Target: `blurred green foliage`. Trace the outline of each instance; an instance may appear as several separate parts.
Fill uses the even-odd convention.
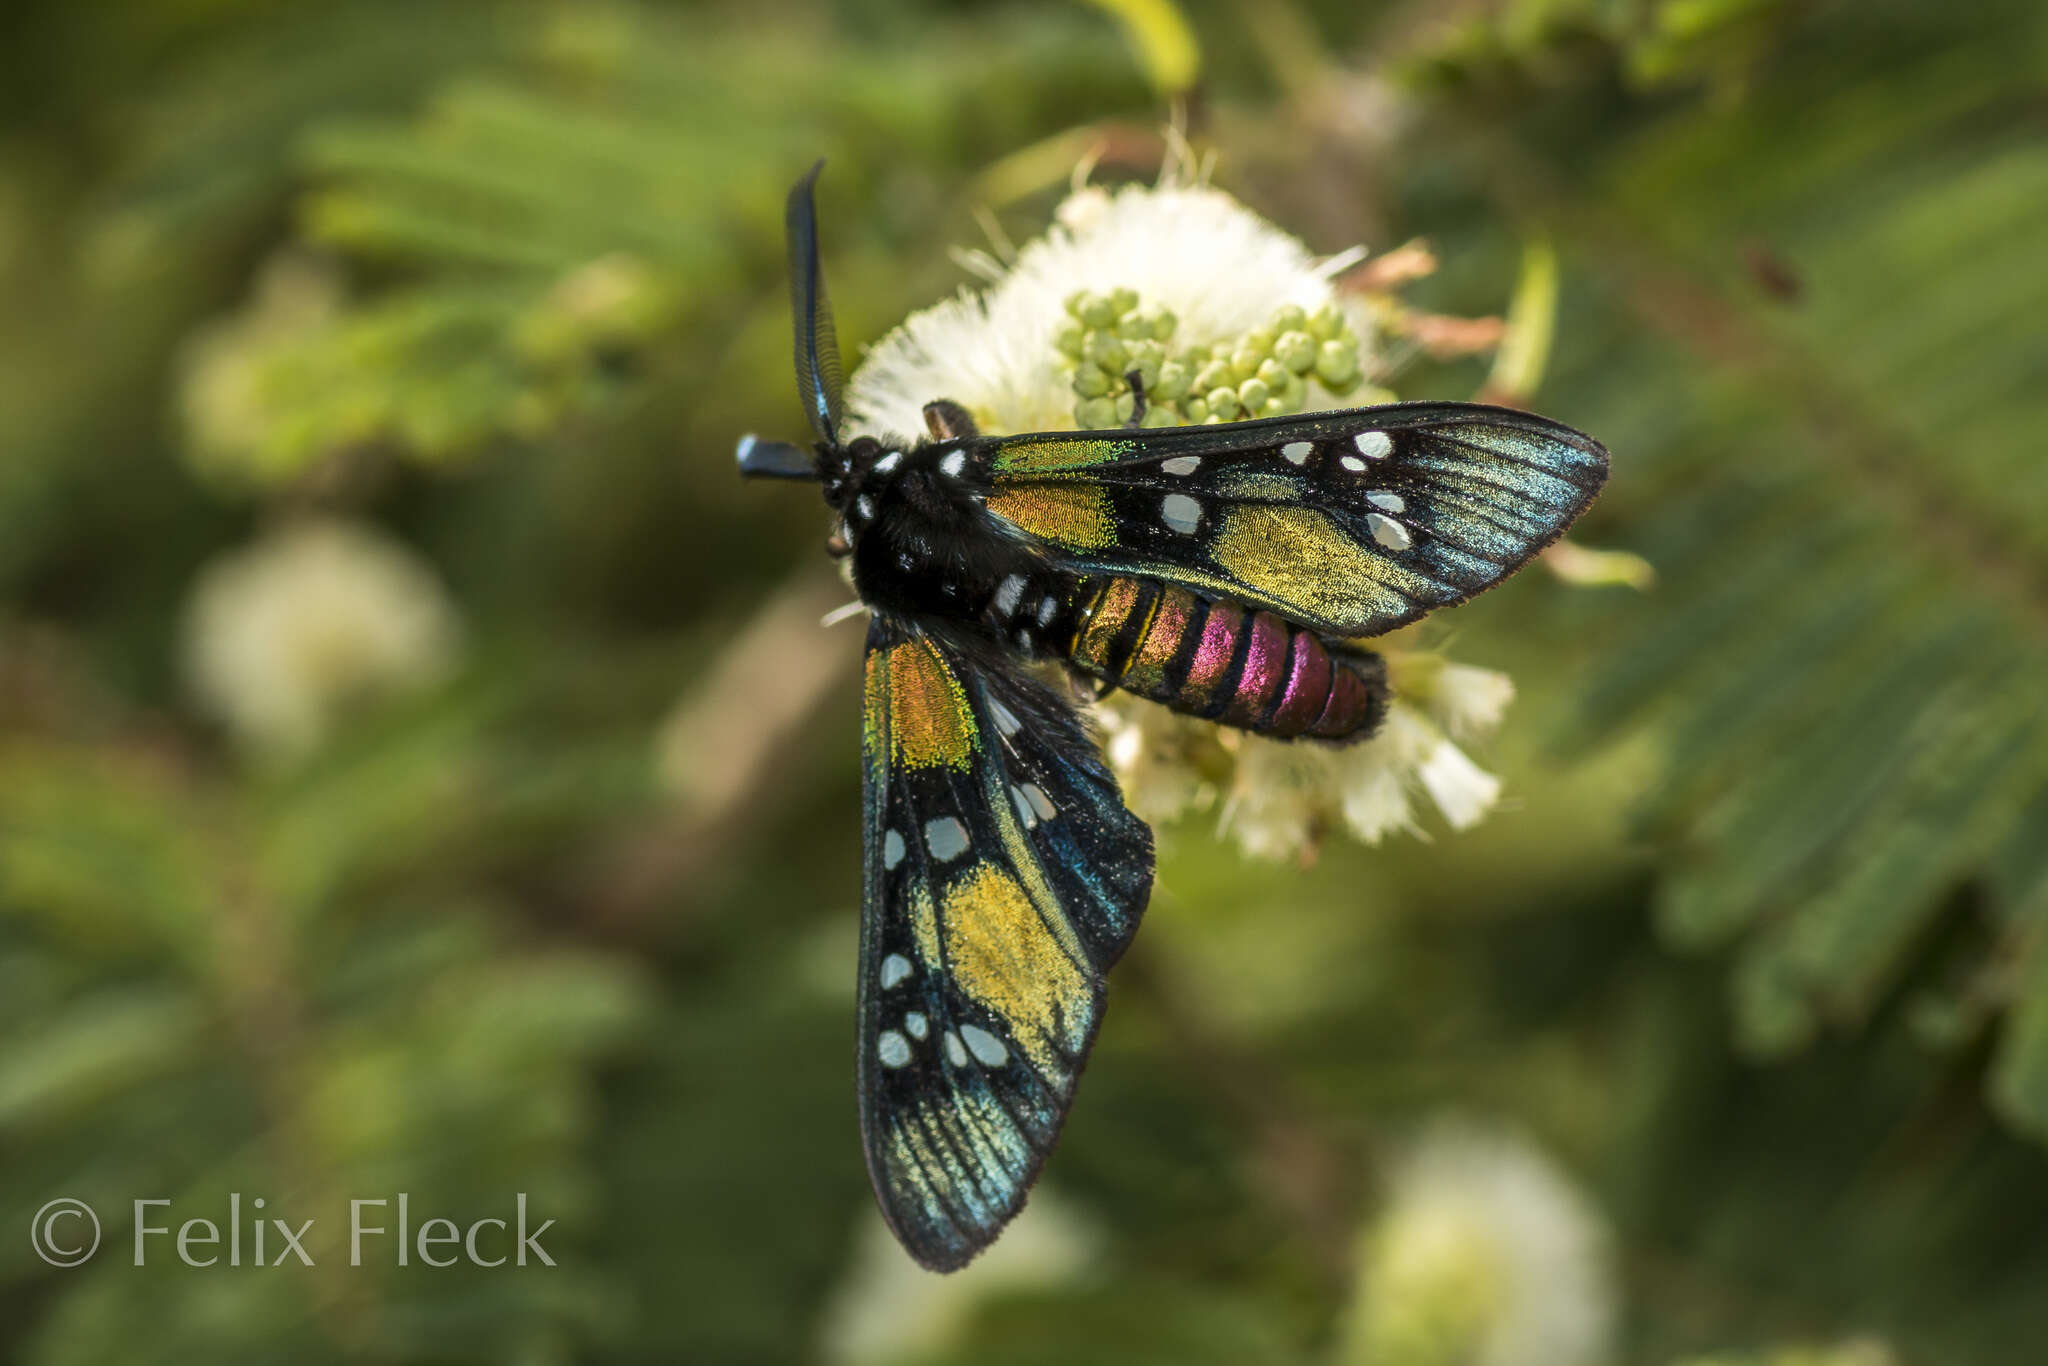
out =
[[[1616,476],[1580,535],[1653,564],[1654,589],[1566,591],[1535,571],[1444,622],[1462,659],[1512,671],[1524,695],[1491,762],[1521,804],[1473,834],[1372,851],[1333,846],[1309,869],[1247,864],[1196,821],[1163,831],[1159,891],[1048,1181],[1100,1234],[1086,1274],[972,1298],[931,1361],[1332,1361],[1356,1243],[1400,1136],[1445,1109],[1520,1126],[1578,1174],[1616,1230],[1625,1362],[1866,1360],[1796,1345],[1881,1338],[1900,1362],[2005,1366],[2048,1333],[2048,472],[2038,433],[2048,366],[2048,140],[2041,137],[2048,13],[2028,0],[1507,0],[1499,4],[514,3],[22,4],[6,20],[0,147],[0,1014],[0,1353],[21,1362],[834,1360],[831,1307],[860,1267],[869,1211],[849,1093],[857,829],[850,630],[803,635],[722,727],[753,742],[659,757],[664,717],[683,713],[789,595],[833,597],[815,505],[730,478],[736,433],[801,431],[788,372],[779,198],[823,154],[825,245],[848,352],[963,281],[946,248],[979,241],[977,193],[1015,239],[1039,231],[1076,154],[1105,146],[1104,176],[1149,175],[1191,33],[1201,63],[1188,117],[1227,186],[1322,251],[1429,236],[1444,268],[1415,295],[1446,314],[1499,312],[1531,241],[1554,247],[1560,294],[1541,408],[1606,440]],[[463,618],[466,666],[443,687],[349,712],[317,754],[284,764],[244,755],[185,688],[186,600],[201,567],[313,508],[376,523],[431,564]],[[396,1197],[467,1224],[529,1196],[559,1267],[349,1268],[347,1201]],[[221,1220],[231,1191],[316,1223],[316,1270],[131,1266],[133,1199]],[[55,1196],[93,1204],[108,1242],[87,1268],[50,1268],[22,1234]],[[1469,396],[1482,367],[1417,359],[1402,395]]]

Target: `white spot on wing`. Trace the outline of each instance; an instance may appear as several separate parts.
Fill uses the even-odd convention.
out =
[[[1013,785],[1011,789],[1011,797],[1020,822],[1028,829],[1036,826],[1038,817],[1031,802],[1021,787]]]
[[[949,861],[965,852],[969,844],[968,830],[957,817],[947,816],[927,821],[924,828],[925,843],[933,857],[942,862]]]
[[[1281,454],[1287,461],[1298,466],[1304,463],[1314,450],[1313,442],[1306,441],[1296,441],[1287,443],[1281,447]]]
[[[885,990],[892,988],[908,978],[912,973],[912,965],[905,955],[892,953],[883,959],[879,972],[879,985]]]
[[[1022,786],[1022,792],[1035,811],[1039,819],[1050,819],[1054,816],[1056,808],[1044,791],[1036,783],[1028,783]]]
[[[1015,735],[1021,727],[1021,723],[1014,713],[999,700],[990,698],[989,706],[999,732],[1006,737]]]
[[[1038,624],[1042,627],[1048,626],[1056,614],[1059,604],[1055,597],[1048,595],[1041,601],[1036,616]]]
[[[892,828],[886,831],[883,846],[885,869],[892,870],[902,862],[906,852],[905,842],[901,834]]]
[[[1367,494],[1367,500],[1377,507],[1389,512],[1400,513],[1406,510],[1405,500],[1401,495],[1388,491],[1372,491]]]
[[[1375,430],[1361,433],[1354,437],[1354,443],[1360,453],[1368,459],[1384,459],[1393,452],[1393,440],[1386,432]]]
[[[944,1045],[948,1059],[955,1067],[964,1067],[968,1060],[967,1051],[958,1034],[948,1030],[945,1036]]]
[[[1366,462],[1355,456],[1347,455],[1340,458],[1340,463],[1344,469],[1354,472],[1363,471],[1366,467]]]
[[[1194,473],[1201,463],[1200,456],[1183,456],[1162,461],[1160,468],[1163,472],[1175,476],[1184,476]]]
[[[1013,616],[1020,602],[1026,583],[1025,575],[1013,573],[1002,580],[994,596],[993,603],[999,615],[1005,618]]]
[[[904,1019],[904,1029],[912,1038],[921,1041],[928,1036],[928,1023],[924,1014],[916,1011],[906,1012]]]
[[[960,1026],[959,1036],[976,1060],[989,1067],[999,1067],[1008,1061],[1007,1049],[1001,1040],[988,1031],[972,1024]]]
[[[877,1058],[887,1068],[901,1068],[911,1061],[912,1051],[908,1042],[901,1034],[893,1030],[884,1030],[879,1036],[877,1042]]]
[[[1413,541],[1408,531],[1400,522],[1377,513],[1370,513],[1366,519],[1375,541],[1385,548],[1396,551],[1409,549]]]
[[[955,450],[943,458],[940,463],[941,472],[949,477],[957,477],[963,472],[966,461],[964,452]]]
[[[1161,511],[1162,520],[1169,529],[1184,534],[1193,534],[1200,523],[1202,509],[1197,499],[1178,493],[1168,495],[1162,500]]]

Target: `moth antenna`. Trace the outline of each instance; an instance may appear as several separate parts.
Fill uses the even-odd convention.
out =
[[[833,316],[820,262],[813,187],[825,163],[821,158],[790,191],[785,214],[794,332],[795,364],[800,395],[807,417],[820,439],[832,446],[840,445],[842,371]]]
[[[1133,411],[1124,424],[1125,429],[1134,430],[1140,428],[1147,409],[1147,401],[1141,371],[1134,369],[1127,372],[1125,377],[1131,388],[1133,399]]]

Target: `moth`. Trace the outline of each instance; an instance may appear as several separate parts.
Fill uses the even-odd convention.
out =
[[[822,162],[791,189],[786,218],[798,388],[817,441],[809,446],[743,437],[737,459],[744,476],[817,481],[839,524],[828,548],[850,558],[853,583],[871,618],[865,645],[863,752],[864,874],[858,993],[857,1092],[867,1167],[884,1216],[909,1254],[934,1271],[964,1266],[1018,1213],[1060,1130],[1104,1014],[1106,973],[1130,943],[1151,891],[1155,852],[1150,828],[1128,809],[1074,702],[1026,665],[1053,663],[1097,690],[1122,689],[1182,713],[1294,743],[1341,745],[1370,736],[1390,705],[1382,658],[1348,643],[1388,631],[1495,585],[1560,535],[1598,494],[1609,465],[1603,446],[1571,428],[1519,411],[1466,403],[1413,402],[1215,425],[1143,428],[1092,431],[983,436],[963,406],[940,396],[924,407],[925,437],[846,436],[836,338],[819,256],[812,188]]]

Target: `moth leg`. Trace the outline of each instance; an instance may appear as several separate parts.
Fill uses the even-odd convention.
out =
[[[971,438],[978,435],[978,428],[965,408],[952,400],[940,399],[926,404],[923,409],[924,420],[933,439],[940,441]]]
[[[1141,426],[1147,407],[1144,385],[1140,371],[1134,369],[1127,372],[1125,377],[1133,395],[1133,411],[1124,424],[1125,429],[1134,430]]]

